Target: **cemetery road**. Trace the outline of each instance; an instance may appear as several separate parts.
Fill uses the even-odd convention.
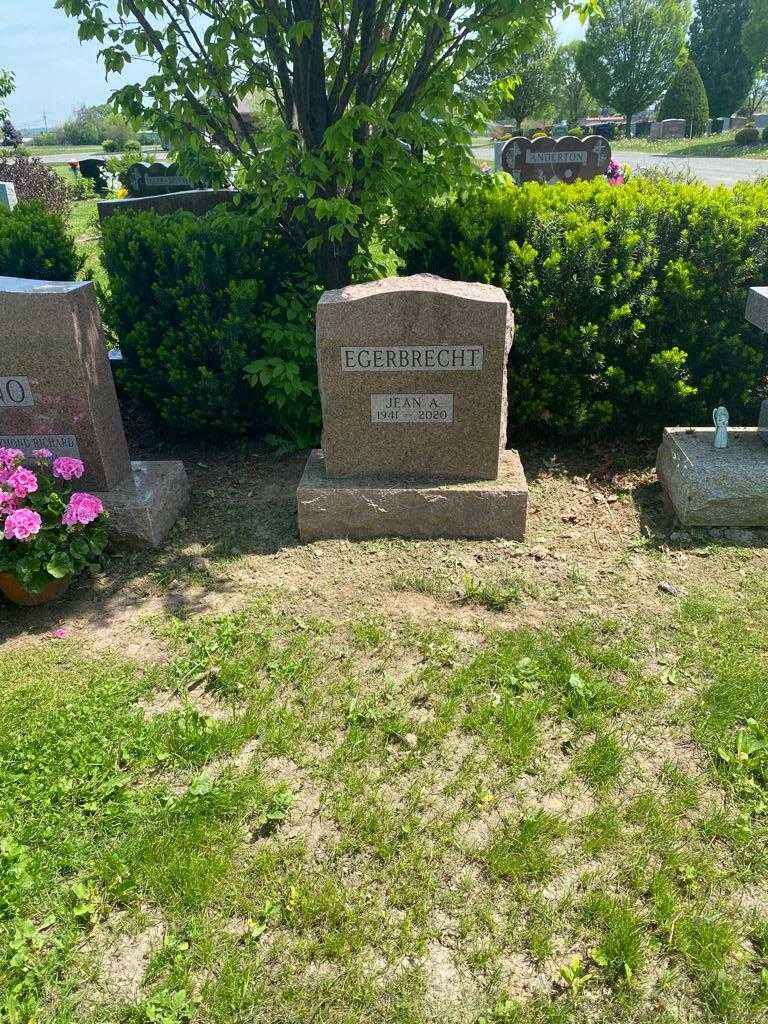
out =
[[[635,170],[645,167],[660,167],[688,173],[709,185],[733,185],[740,181],[748,181],[768,174],[768,160],[731,157],[687,157],[676,155],[662,155],[634,152],[626,152],[616,149],[613,153],[613,159],[620,163],[626,163]]]

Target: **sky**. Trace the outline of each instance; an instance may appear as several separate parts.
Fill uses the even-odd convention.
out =
[[[56,125],[65,119],[76,106],[104,103],[113,89],[124,83],[141,81],[148,71],[147,65],[137,64],[121,76],[112,76],[106,81],[103,67],[97,60],[99,43],[80,44],[77,35],[77,22],[54,8],[54,0],[0,0],[0,67],[14,71],[16,76],[16,90],[8,102],[12,119],[18,128]],[[556,18],[557,33],[564,42],[584,33],[577,18],[572,16],[566,22]]]
[[[99,43],[80,44],[77,34],[77,21],[54,9],[54,0],[0,0],[0,67],[16,72],[16,90],[7,102],[16,127],[43,125],[44,114],[49,125],[61,123],[77,105],[104,103],[114,88],[126,82],[140,81],[148,72],[147,65],[138,65],[123,76],[112,76],[106,82],[104,68],[97,60]]]

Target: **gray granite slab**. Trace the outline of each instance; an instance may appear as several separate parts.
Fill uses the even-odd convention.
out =
[[[725,527],[768,528],[768,447],[761,440],[757,428],[730,428],[728,448],[718,450],[713,447],[714,428],[672,427],[665,429],[657,460],[657,471],[660,482],[680,524],[686,527]]]
[[[745,312],[745,319],[765,332],[768,332],[768,287],[751,287],[749,290]]]

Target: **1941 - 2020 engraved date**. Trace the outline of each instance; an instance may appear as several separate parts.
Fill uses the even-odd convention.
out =
[[[453,394],[371,394],[371,422],[381,424],[397,423],[418,424],[453,424]]]

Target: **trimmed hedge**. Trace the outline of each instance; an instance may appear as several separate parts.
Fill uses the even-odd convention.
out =
[[[514,185],[506,175],[482,177],[468,193],[403,216],[404,236],[413,244],[406,256],[407,273],[432,272],[449,278],[490,283],[504,287],[515,314],[516,332],[510,363],[510,424],[515,430],[569,436],[611,431],[656,433],[667,423],[710,423],[711,408],[723,401],[730,407],[733,422],[755,422],[766,371],[766,336],[743,320],[747,289],[768,279],[768,182],[744,183],[730,189],[636,178],[616,188],[601,180],[560,185]]]
[[[657,120],[661,121],[670,118],[685,119],[688,133],[697,136],[704,133],[709,119],[709,108],[707,96],[701,76],[694,62],[689,59],[676,72],[662,100],[657,115]]]
[[[42,202],[20,202],[11,210],[0,208],[0,275],[51,281],[71,281],[76,279],[82,268],[82,261],[76,252],[73,238],[68,234],[61,216],[48,210]]]
[[[273,225],[265,225],[257,214],[220,207],[201,218],[185,212],[162,216],[153,212],[116,214],[103,222],[103,261],[110,280],[110,294],[105,297],[105,318],[119,340],[124,360],[119,376],[125,393],[138,400],[172,432],[228,436],[270,432],[291,438],[291,446],[300,447],[316,440],[320,420],[314,342],[314,311],[320,292],[308,256],[285,239]]]
[[[758,143],[761,138],[760,131],[753,125],[747,125],[735,132],[734,139],[735,145],[740,147],[754,145]]]

